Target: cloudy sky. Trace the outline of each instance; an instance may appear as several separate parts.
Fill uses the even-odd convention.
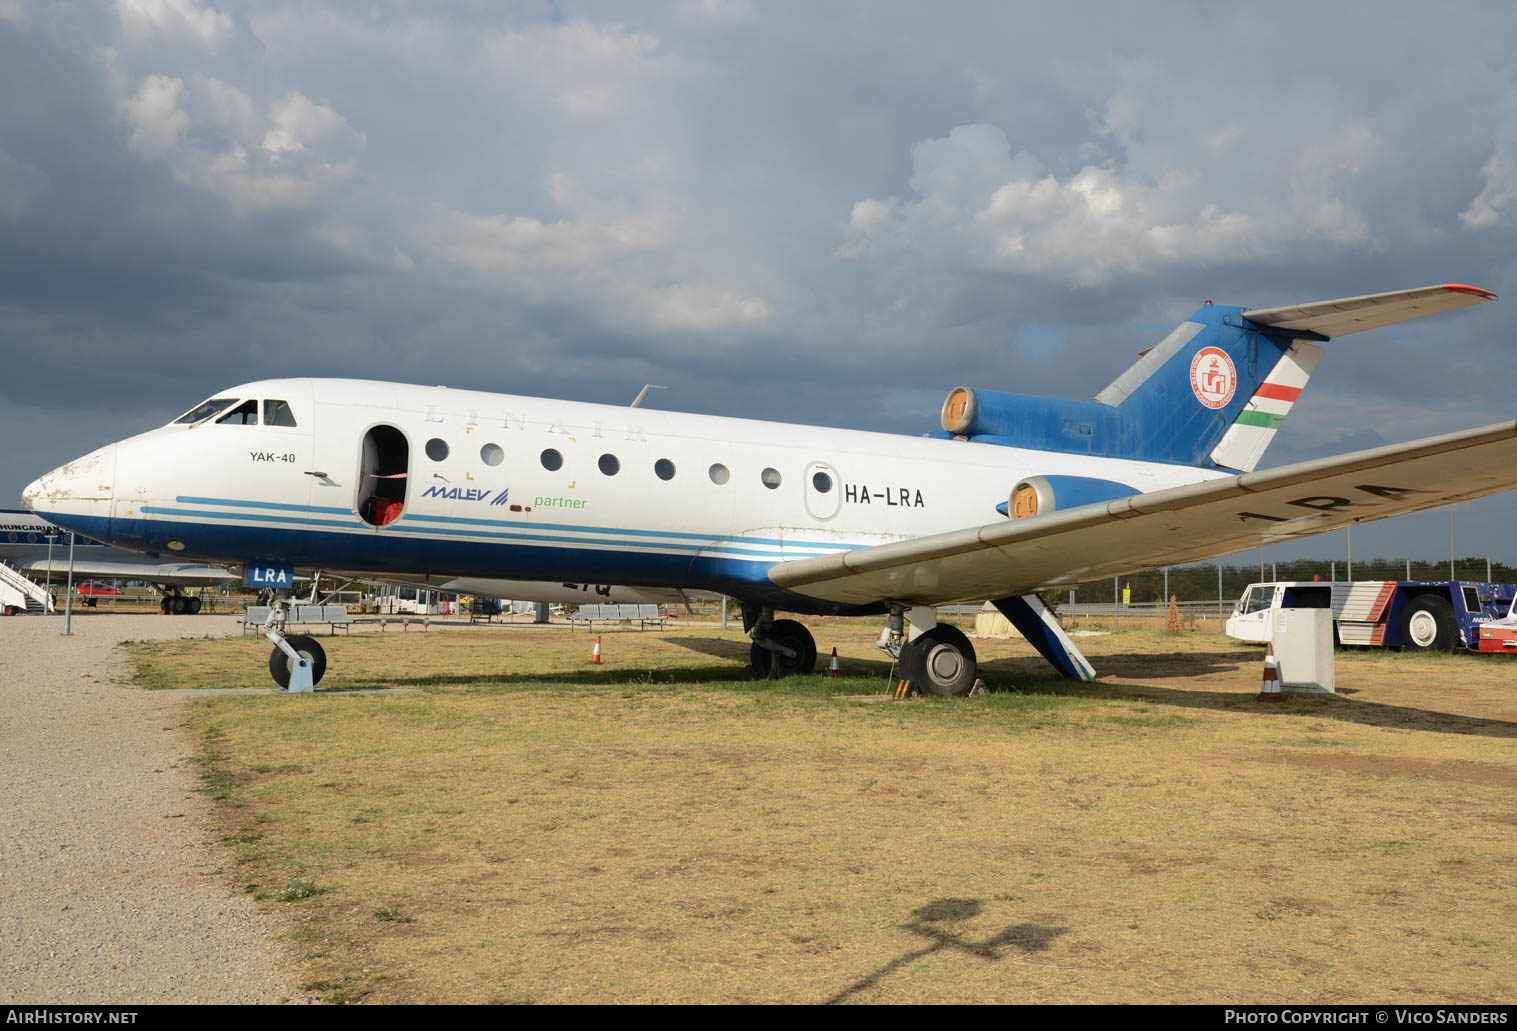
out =
[[[1510,300],[1336,342],[1264,462],[1269,465],[1517,417],[1507,308],[1516,302],[1517,8],[1509,4],[1067,4],[676,2],[505,4],[483,0],[0,0],[0,427],[0,507],[15,504],[29,479],[104,442],[166,421],[223,386],[272,375],[353,375],[626,404],[647,381],[669,386],[652,403],[682,410],[907,432],[935,428],[942,397],[956,384],[1089,398],[1205,300],[1266,306],[1452,281],[1479,284]],[[1516,498],[1466,504],[1457,510],[1458,551],[1517,562]],[[1447,555],[1449,517],[1441,512],[1361,529],[1354,554]],[[1341,533],[1299,551],[1341,555]]]

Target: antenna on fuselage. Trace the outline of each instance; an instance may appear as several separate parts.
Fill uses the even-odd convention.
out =
[[[650,389],[667,389],[664,385],[646,384],[644,386],[630,406],[634,408],[639,407]]]

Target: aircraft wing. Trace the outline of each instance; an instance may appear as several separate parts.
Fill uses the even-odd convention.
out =
[[[1463,284],[1444,284],[1435,286],[1281,307],[1244,311],[1244,318],[1258,325],[1285,330],[1305,331],[1332,338],[1495,300],[1495,295],[1487,290]]]
[[[776,565],[768,574],[775,584],[808,596],[859,605],[888,600],[911,604],[939,604],[1011,596],[1212,557],[1517,488],[1517,421],[1205,482],[1067,510]]]
[[[95,579],[130,579],[146,581],[158,586],[197,587],[216,587],[239,580],[238,576],[223,568],[189,563],[150,564],[99,560],[82,560],[74,562],[73,571],[74,582]],[[65,546],[60,549],[64,553],[62,557],[55,555],[50,564],[45,558],[20,563],[16,566],[34,580],[42,580],[50,574],[54,586],[61,586],[70,572]]]

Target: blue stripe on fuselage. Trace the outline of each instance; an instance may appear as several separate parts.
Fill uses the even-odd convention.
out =
[[[279,525],[269,525],[275,517],[257,515],[261,525],[238,525],[214,522],[39,515],[80,532],[139,550],[158,551],[169,535],[185,545],[175,558],[222,563],[237,560],[279,561],[303,568],[328,568],[373,573],[415,573],[553,582],[610,582],[634,586],[677,586],[714,591],[787,611],[809,614],[865,614],[883,611],[882,606],[846,606],[780,590],[768,580],[767,572],[776,563],[768,557],[731,558],[708,554],[670,554],[638,548],[629,542],[595,541],[589,548],[548,538],[528,542],[426,537],[427,530],[405,535],[374,531],[354,534],[349,525],[279,516]],[[675,545],[648,544],[645,548],[670,548]],[[194,517],[218,515],[214,513],[185,513]]]
[[[689,540],[703,542],[701,547],[719,550],[734,550],[741,547],[785,548],[796,552],[825,553],[856,550],[856,545],[829,542],[797,541],[784,542],[778,539],[740,536],[715,537],[701,533],[594,526],[424,514],[407,512],[386,529],[416,532],[396,524],[412,522],[429,522],[543,531],[659,538],[663,540]],[[353,515],[350,509],[250,501],[179,496],[175,500],[181,503]],[[239,518],[235,513],[193,512],[156,507],[144,507],[143,511],[153,514],[198,515],[220,519]],[[291,522],[305,522],[311,525],[350,525],[366,529],[370,525],[356,521],[346,524],[260,515],[259,518]],[[437,533],[456,533],[438,528]],[[479,536],[500,536],[482,532]]]
[[[187,496],[178,496],[175,500],[181,504],[214,505],[262,509],[305,512],[353,516],[357,514],[350,508],[327,507],[256,501],[210,498]]]
[[[608,527],[515,520],[501,520],[405,512],[397,522],[433,522],[550,531],[664,538],[671,540],[694,540],[708,543],[781,547],[821,552],[854,550],[855,545],[828,542],[800,541],[784,542],[778,539],[753,537],[713,537],[708,534],[650,529],[645,530],[620,527]],[[344,515],[355,515],[351,509],[239,500],[178,496],[175,501],[183,504],[212,505]],[[172,510],[159,508],[145,510],[168,515]]]

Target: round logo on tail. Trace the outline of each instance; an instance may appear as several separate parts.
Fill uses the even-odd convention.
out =
[[[1237,376],[1233,361],[1222,349],[1209,345],[1197,352],[1192,361],[1190,371],[1190,379],[1193,392],[1199,402],[1210,409],[1221,409],[1231,401],[1236,390]]]

